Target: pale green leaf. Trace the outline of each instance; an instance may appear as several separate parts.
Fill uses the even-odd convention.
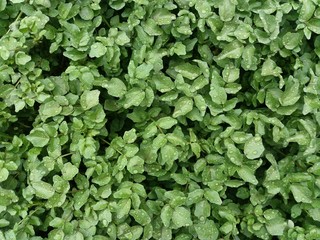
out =
[[[293,184],[289,187],[293,195],[294,199],[298,202],[307,203],[311,203],[312,201],[312,193],[310,189],[306,186],[305,186],[298,184]]]
[[[179,65],[174,68],[176,72],[180,73],[182,76],[191,80],[192,80],[198,77],[201,73],[200,68],[197,66],[193,64],[188,63],[184,63]]]
[[[16,53],[15,56],[15,61],[17,65],[24,65],[29,62],[31,61],[31,57],[24,52],[20,51]]]
[[[79,172],[78,168],[76,166],[69,162],[68,162],[64,164],[62,170],[61,170],[63,178],[68,181],[73,179],[75,175]]]
[[[265,148],[262,142],[262,138],[259,136],[257,136],[253,137],[245,142],[244,149],[244,153],[247,158],[252,159],[260,158],[263,153]]]
[[[46,132],[42,129],[33,129],[30,133],[26,138],[36,147],[43,147],[47,145],[50,139]]]
[[[107,49],[102,43],[98,42],[97,42],[92,45],[91,46],[89,54],[90,57],[93,58],[95,57],[98,58],[105,55],[107,51]]]
[[[124,108],[128,108],[132,106],[139,106],[145,98],[146,94],[142,89],[136,87],[131,89],[126,93],[125,98],[126,96],[125,102],[123,106]]]
[[[158,127],[162,128],[163,129],[169,129],[173,127],[173,126],[177,124],[177,120],[169,116],[165,117],[163,117],[159,119],[158,119],[157,123]]]
[[[46,182],[42,181],[38,181],[36,182],[32,182],[32,184],[31,184],[34,190],[37,197],[44,199],[48,199],[54,195],[54,189],[52,185]]]
[[[211,189],[205,189],[204,193],[204,197],[210,202],[214,204],[221,205],[222,203],[222,201],[218,192]]]
[[[7,180],[7,179],[9,175],[9,171],[5,168],[1,168],[0,171],[0,182],[2,182],[6,180]]]
[[[184,96],[185,97],[181,97],[175,104],[175,108],[172,116],[175,118],[180,117],[178,116],[183,116],[190,112],[193,108],[193,100],[191,98]]]
[[[62,110],[62,108],[58,102],[54,101],[50,101],[41,105],[39,109],[40,114],[42,115],[44,119],[51,117],[56,116],[60,114]]]
[[[99,104],[99,98],[100,92],[101,91],[97,90],[86,91],[88,90],[84,91],[80,98],[80,102],[81,106],[84,110],[86,110],[90,109]]]
[[[217,228],[215,224],[212,220],[206,220],[204,223],[202,222],[195,225],[195,229],[199,240],[214,240],[218,239],[219,234],[219,230]]]
[[[172,207],[170,205],[166,205],[161,209],[161,213],[160,217],[164,226],[167,227],[171,226],[170,225],[171,219],[172,219],[173,211]]]
[[[130,214],[135,220],[135,221],[143,226],[144,226],[150,223],[151,222],[151,218],[150,217],[146,211],[142,209],[138,209],[136,210],[132,210],[131,209]]]
[[[222,52],[218,55],[217,60],[222,60],[227,58],[234,59],[240,58],[242,54],[244,46],[239,42],[237,41],[233,41],[225,46]]]
[[[191,219],[191,215],[190,210],[189,210],[184,207],[176,207],[173,212],[172,217],[172,221],[176,229],[177,228],[183,227],[185,226],[189,226],[193,224],[192,220]]]
[[[241,178],[245,181],[253,184],[256,185],[258,184],[258,181],[255,175],[254,176],[254,171],[250,168],[247,166],[242,166],[241,168],[237,170],[237,172],[240,177]]]

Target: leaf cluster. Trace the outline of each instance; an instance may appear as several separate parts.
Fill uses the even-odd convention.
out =
[[[320,6],[318,0],[201,0],[83,0],[79,1],[37,0],[0,0],[0,239],[16,240],[56,240],[175,239],[179,240],[252,239],[313,240],[320,239],[320,137],[320,63]]]

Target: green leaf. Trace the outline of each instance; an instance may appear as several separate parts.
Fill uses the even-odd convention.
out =
[[[72,163],[69,162],[64,164],[62,170],[61,169],[62,175],[64,179],[69,181],[72,180],[79,171],[77,167],[72,164]]]
[[[86,110],[90,109],[99,104],[99,99],[100,91],[98,90],[93,90],[89,91],[85,90],[82,95],[81,94],[80,101],[81,107],[85,110]]]
[[[295,33],[287,32],[283,37],[282,41],[285,48],[289,50],[293,50],[295,48],[300,45],[302,39],[302,35],[299,33]]]
[[[234,66],[227,65],[222,72],[223,77],[224,81],[230,83],[235,81],[239,78],[240,72],[240,70],[239,69],[234,67]]]
[[[227,95],[225,89],[221,87],[218,85],[213,85],[210,89],[210,90],[209,94],[213,102],[217,104],[225,104],[227,100]]]
[[[42,129],[35,129],[31,130],[30,134],[26,137],[28,141],[29,141],[36,147],[43,147],[47,145],[50,139],[46,132]]]
[[[261,157],[265,149],[263,143],[262,144],[262,139],[260,136],[257,136],[253,137],[245,142],[244,148],[244,152],[245,156],[249,159],[255,159]]]
[[[201,73],[200,68],[197,66],[193,64],[188,63],[184,63],[184,64],[177,65],[174,69],[177,73],[179,73],[184,77],[189,79],[192,80],[198,77]]]
[[[210,202],[214,204],[221,205],[222,203],[222,201],[218,192],[210,189],[205,189],[204,193],[204,197]]]
[[[115,40],[116,44],[120,45],[121,46],[122,46],[130,42],[130,38],[127,36],[126,32],[122,31],[117,35],[117,36]]]
[[[184,207],[176,207],[173,212],[172,217],[172,221],[174,225],[175,228],[180,228],[185,226],[189,226],[193,224],[193,223],[191,219],[191,215],[190,210],[189,210]]]
[[[10,51],[4,46],[0,46],[0,57],[4,60],[8,60],[10,56]]]
[[[201,1],[203,2],[196,2],[195,7],[196,11],[197,10],[200,17],[201,18],[206,18],[213,14],[212,13],[210,4],[206,1]]]
[[[239,173],[240,178],[247,182],[251,183],[255,185],[259,184],[258,183],[258,181],[254,174],[254,172],[250,167],[246,166],[242,166],[241,168],[237,170],[238,175]]]
[[[53,196],[55,191],[54,190],[53,186],[46,182],[42,181],[38,181],[36,182],[32,182],[31,184],[34,190],[37,197],[44,199],[48,199]]]
[[[281,68],[277,66],[275,62],[271,59],[269,58],[263,63],[262,68],[261,76],[279,76],[282,72]]]
[[[243,161],[243,155],[237,147],[234,146],[236,145],[231,144],[227,146],[227,155],[231,162],[236,165],[241,166]]]
[[[234,59],[240,58],[242,54],[244,46],[239,42],[237,41],[233,41],[225,46],[221,53],[217,56],[217,60],[219,60],[219,61],[227,58]]]
[[[193,109],[193,100],[190,98],[185,96],[180,98],[179,99],[175,104],[175,108],[172,116],[175,118],[179,117],[180,116],[184,116],[188,113]]]
[[[83,6],[79,13],[80,17],[84,20],[90,20],[94,17],[94,13],[92,9],[88,6],[84,6],[84,8]]]
[[[153,68],[154,67],[150,64],[144,63],[142,64],[136,68],[136,77],[139,79],[143,79],[147,78],[150,74],[150,72]]]
[[[111,80],[107,82],[108,83],[104,86],[107,88],[108,92],[108,94],[114,97],[121,97],[126,93],[127,89],[126,85],[118,78],[111,78]]]
[[[137,223],[142,224],[140,225],[144,226],[150,223],[151,222],[151,218],[150,217],[145,210],[141,209],[136,209],[138,210],[132,210],[130,211],[130,215],[133,216],[133,217]]]
[[[93,44],[92,44],[90,49],[89,56],[89,57],[94,58],[94,57],[98,58],[104,56],[106,54],[107,50],[107,49],[102,43],[98,42],[97,42]]]
[[[8,0],[0,0],[0,12],[6,9],[7,1]]]
[[[266,224],[266,228],[269,234],[271,234],[273,236],[283,236],[285,230],[287,226],[287,224],[284,220],[284,219],[278,216],[277,217],[277,218],[272,219]]]
[[[199,90],[203,88],[207,85],[209,84],[209,79],[201,75],[202,76],[200,76],[194,80],[191,87],[191,91],[194,92]]]
[[[126,216],[128,216],[129,213],[131,208],[131,200],[129,199],[123,199],[119,201],[117,205],[117,210],[116,215],[118,219],[120,219]]]
[[[16,53],[15,56],[15,61],[17,65],[24,65],[29,62],[31,61],[31,57],[24,52],[20,51]]]
[[[174,89],[175,86],[171,78],[161,74],[156,74],[155,76],[154,74],[152,81],[153,79],[154,84],[156,85],[156,89],[162,93],[169,92],[169,91]]]
[[[257,68],[258,60],[255,53],[256,48],[251,44],[246,46],[243,51],[241,65],[244,70],[256,70]]]
[[[132,129],[130,130],[125,132],[123,138],[123,140],[127,143],[131,143],[135,142],[135,141],[137,138],[136,129]]]
[[[9,173],[9,171],[5,168],[1,168],[0,171],[0,182],[2,182],[8,179]]]
[[[199,240],[206,240],[211,239],[209,240],[214,240],[218,239],[219,234],[219,230],[217,228],[215,224],[212,220],[206,220],[203,224],[202,222],[195,225],[195,229]]]
[[[157,120],[157,123],[158,127],[162,128],[163,129],[169,129],[173,127],[173,126],[177,124],[177,120],[169,116],[165,117],[163,117]]]
[[[219,15],[222,21],[231,21],[233,18],[235,14],[235,7],[236,7],[233,1],[229,0],[223,0],[225,1],[221,1],[221,3],[219,7]]]
[[[299,21],[304,22],[308,21],[313,15],[315,10],[315,6],[312,0],[303,0],[302,3],[302,5],[300,9],[299,20]]]
[[[168,11],[167,9],[163,8],[159,8],[155,10],[152,16],[152,17],[156,23],[156,24],[161,25],[165,25],[170,24],[175,18],[176,20],[176,16]]]
[[[166,205],[161,209],[161,213],[160,217],[164,226],[167,227],[171,226],[170,225],[173,214],[173,210],[171,206],[170,205]]]
[[[199,202],[195,205],[194,215],[200,219],[202,221],[203,221],[208,217],[211,215],[211,207],[207,200],[203,200]]]
[[[132,106],[139,106],[142,102],[144,99],[146,95],[144,91],[142,89],[134,87],[127,92],[125,96],[126,97],[125,102],[123,106],[126,109],[131,107]]]
[[[180,56],[186,55],[186,47],[183,43],[179,42],[176,42],[173,47],[173,49],[174,53],[175,53]]]
[[[129,160],[127,166],[128,171],[132,174],[134,174],[143,173],[144,171],[144,161],[141,157],[137,156],[135,156],[130,159]]]
[[[279,101],[282,106],[290,106],[296,103],[300,98],[300,94],[299,90],[300,86],[299,82],[297,79],[290,77],[289,78],[286,82],[285,86],[285,90],[282,95]]]
[[[166,164],[170,166],[172,166],[174,160],[178,159],[179,155],[178,154],[177,148],[173,145],[169,143],[161,147],[160,152],[162,161],[160,162],[162,165]]]
[[[264,11],[260,11],[262,12],[259,12],[259,16],[261,20],[264,30],[269,34],[276,32],[279,27],[278,24],[277,19],[274,15],[268,14],[267,15]]]
[[[54,101],[50,101],[41,105],[39,109],[40,114],[43,115],[43,119],[47,119],[47,118],[56,116],[60,114],[62,110],[62,108],[58,102]]]
[[[310,189],[306,186],[305,186],[298,184],[291,184],[290,187],[289,187],[292,193],[294,198],[297,201],[295,202],[310,203],[312,202],[312,193]]]
[[[314,18],[310,19],[307,23],[307,25],[308,29],[317,34],[320,34],[320,19]]]
[[[80,210],[80,208],[86,204],[90,195],[90,191],[88,189],[86,190],[81,190],[76,192],[73,197],[74,201],[74,209],[76,210]]]

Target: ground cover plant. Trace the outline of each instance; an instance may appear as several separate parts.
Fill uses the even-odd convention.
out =
[[[0,240],[68,240],[159,239],[164,240],[267,239],[320,240],[320,142],[319,135],[320,113],[320,63],[320,8],[317,0],[64,0],[0,0]]]

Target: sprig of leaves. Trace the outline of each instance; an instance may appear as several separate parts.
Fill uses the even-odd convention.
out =
[[[320,87],[319,82],[320,68],[318,63],[320,40],[319,2],[315,0],[288,1],[208,0],[201,1],[189,0],[170,1],[118,0],[48,1],[0,0],[0,239],[94,239],[184,239],[319,239],[319,183],[320,167],[319,163]]]

